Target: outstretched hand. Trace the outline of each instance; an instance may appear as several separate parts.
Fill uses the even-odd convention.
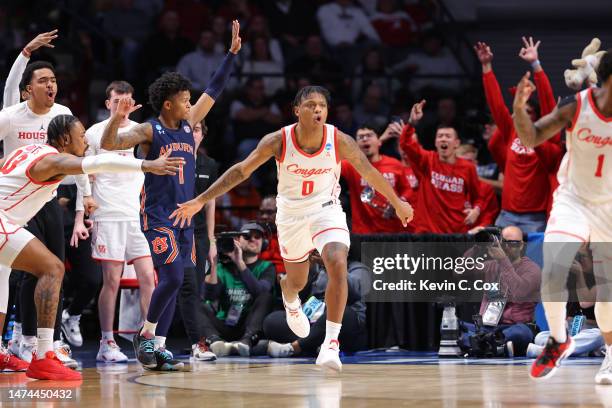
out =
[[[531,64],[539,59],[538,56],[538,48],[541,42],[542,41],[538,41],[534,44],[533,37],[529,37],[527,41],[526,37],[522,37],[524,47],[522,47],[519,53],[519,57]]]
[[[158,175],[165,175],[174,176],[179,172],[185,161],[182,157],[170,157],[173,150],[169,149],[154,160],[144,160],[142,164],[142,168],[143,172],[149,172]]]
[[[486,43],[482,42],[477,42],[477,44],[473,47],[477,55],[478,59],[482,65],[488,65],[492,63],[493,55],[490,47]]]
[[[517,86],[513,104],[513,110],[516,111],[520,109],[525,109],[528,101],[531,95],[536,89],[535,85],[529,80],[530,76],[530,72],[526,72],[526,74],[522,78]]]
[[[51,43],[54,39],[58,37],[58,30],[56,29],[49,32],[45,32],[38,35],[24,47],[25,54],[30,54],[41,47],[53,48],[55,47]]]
[[[240,26],[238,20],[233,20],[232,23],[232,40],[230,48],[230,52],[234,53],[232,54],[237,54],[241,48]]]
[[[116,113],[117,114],[123,117],[127,117],[128,116],[135,111],[141,108],[143,106],[140,104],[136,105],[134,100],[129,96],[120,97],[117,108]]]
[[[201,210],[204,204],[200,202],[196,199],[193,199],[184,203],[179,203],[177,208],[169,217],[170,220],[174,219],[173,227],[178,225],[182,228],[186,225],[190,225],[192,219],[195,214]]]
[[[423,108],[426,103],[426,99],[425,101],[424,99],[419,102],[413,105],[413,106],[410,113],[409,123],[414,126],[422,119],[423,115]]]

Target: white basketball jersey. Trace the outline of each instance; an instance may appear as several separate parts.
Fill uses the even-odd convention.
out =
[[[323,139],[320,149],[312,154],[305,152],[299,147],[295,133],[296,124],[282,128],[283,141],[281,159],[277,160],[278,180],[278,186],[277,205],[279,212],[294,215],[306,215],[318,211],[327,206],[339,204],[339,198],[340,189],[339,180],[341,167],[336,140],[336,127],[325,123]]]
[[[29,171],[32,166],[45,156],[59,153],[55,148],[44,144],[33,144],[19,148],[9,155],[0,172],[0,214],[16,225],[23,226],[49,201],[53,198],[61,180],[42,182],[34,181],[31,177]]]
[[[592,87],[577,94],[577,109],[572,128],[567,130],[567,162],[562,163],[558,175],[558,179],[562,186],[568,189],[578,196],[587,201],[595,203],[612,202],[612,118],[605,118],[596,107]]]

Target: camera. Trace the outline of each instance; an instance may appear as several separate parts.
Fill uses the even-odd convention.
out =
[[[497,227],[486,227],[474,235],[474,240],[476,244],[474,255],[476,257],[483,257],[487,255],[489,248],[499,244],[501,241],[501,229]]]
[[[226,255],[233,252],[235,247],[234,239],[244,235],[244,232],[232,231],[222,232],[215,235],[219,257],[219,261],[222,263],[226,263],[232,260]]]

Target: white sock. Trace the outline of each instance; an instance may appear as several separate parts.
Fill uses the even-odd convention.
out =
[[[145,321],[143,327],[140,333],[141,334],[147,332],[151,333],[151,334],[155,335],[155,331],[156,329],[157,323],[152,323],[146,320]]]
[[[45,358],[45,354],[49,351],[53,351],[53,340],[54,328],[37,328],[37,338],[38,342],[37,349],[37,358],[41,359]]]
[[[35,336],[23,336],[22,334],[22,342],[28,344],[36,344],[37,342],[37,337]]]
[[[154,347],[156,350],[160,348],[165,348],[165,344],[166,338],[165,336],[155,336],[155,347]]]
[[[285,298],[283,293],[282,297],[284,302],[287,307],[293,310],[300,308],[301,303],[298,295],[292,302],[288,302]]]
[[[564,343],[567,339],[566,318],[566,302],[543,302],[547,321],[549,326],[550,334],[554,340],[560,343]]]
[[[113,331],[102,331],[102,340],[107,340],[114,341],[114,336]]]
[[[323,344],[328,344],[333,340],[338,340],[338,338],[342,325],[341,323],[337,323],[327,320],[326,321],[326,335]]]
[[[17,341],[21,341],[22,335],[22,324],[20,323],[15,322],[13,328],[12,336],[12,340]]]

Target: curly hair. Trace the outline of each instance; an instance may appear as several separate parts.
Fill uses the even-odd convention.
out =
[[[80,121],[78,118],[72,115],[62,114],[54,117],[50,122],[47,129],[47,143],[55,147],[61,146],[61,139],[64,135],[69,134],[71,129],[73,125]]]
[[[180,92],[191,90],[191,83],[187,78],[176,72],[166,72],[152,83],[148,88],[149,98],[149,102],[156,114],[160,113],[164,102],[168,100]]]
[[[331,103],[331,99],[330,92],[325,88],[321,86],[317,86],[311,85],[313,86],[306,86],[300,89],[297,93],[295,97],[293,102],[293,106],[296,107],[300,105],[304,99],[307,99],[310,95],[315,94],[320,94],[325,98],[328,105]]]
[[[608,49],[604,55],[602,56],[598,67],[596,71],[599,78],[602,84],[607,81],[607,80],[612,74],[612,49]]]

